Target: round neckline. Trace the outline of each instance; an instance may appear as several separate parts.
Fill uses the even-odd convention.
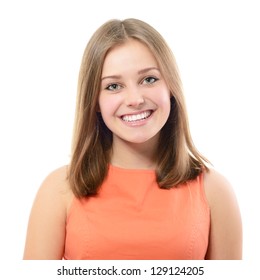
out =
[[[134,169],[129,168],[125,168],[117,166],[110,164],[109,165],[109,169],[121,172],[134,173],[144,173],[155,174],[155,170],[153,169],[144,169],[132,168]]]

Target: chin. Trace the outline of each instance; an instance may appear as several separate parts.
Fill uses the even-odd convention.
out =
[[[152,136],[140,137],[130,138],[126,139],[126,137],[124,140],[130,143],[135,144],[146,144],[151,143],[158,140],[158,135],[150,135]]]

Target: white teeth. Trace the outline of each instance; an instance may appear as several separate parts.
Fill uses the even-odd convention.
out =
[[[127,122],[131,122],[138,121],[148,118],[152,113],[152,111],[146,111],[144,112],[139,114],[133,115],[126,115],[122,117],[123,120]]]

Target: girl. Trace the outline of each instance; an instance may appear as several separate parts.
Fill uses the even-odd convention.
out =
[[[191,139],[181,83],[176,64],[170,49],[159,33],[146,23],[135,19],[127,19],[123,21],[115,20],[108,21],[98,29],[88,43],[82,61],[79,78],[72,155],[70,164],[55,171],[46,178],[38,192],[30,216],[24,255],[24,259],[242,259],[242,229],[239,208],[232,188],[225,178],[210,167],[207,160],[196,149]]]

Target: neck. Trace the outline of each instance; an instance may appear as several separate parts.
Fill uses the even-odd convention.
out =
[[[128,169],[156,169],[156,146],[153,140],[149,141],[141,144],[131,143],[124,141],[113,141],[112,155],[111,160],[111,164],[115,166]]]

